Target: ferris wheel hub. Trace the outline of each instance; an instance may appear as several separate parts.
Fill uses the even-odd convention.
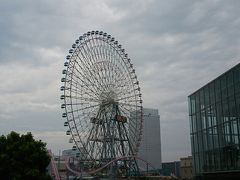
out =
[[[104,92],[102,92],[100,96],[100,101],[101,99],[102,104],[112,104],[116,102],[117,98],[117,97],[116,93],[112,90]]]
[[[82,35],[75,42],[69,51],[69,55],[66,56],[65,68],[62,72],[64,77],[61,80],[63,84],[60,89],[64,94],[59,98],[65,102],[60,107],[66,111],[61,115],[68,120],[63,125],[69,128],[65,134],[71,135],[71,142],[75,142],[74,149],[79,149],[84,156],[80,156],[85,169],[96,169],[109,163],[122,157],[132,156],[136,155],[141,137],[142,125],[143,118],[142,111],[142,102],[139,84],[132,64],[121,44],[110,35],[101,31],[90,31]],[[137,169],[136,161],[128,161],[124,160],[119,163],[114,162],[120,173],[127,173],[130,167]]]

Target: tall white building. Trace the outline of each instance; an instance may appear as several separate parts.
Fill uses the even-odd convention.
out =
[[[144,117],[143,124],[143,131],[141,143],[139,149],[138,156],[153,165],[155,169],[162,169],[161,145],[160,126],[160,117],[158,113],[158,110],[156,109],[143,108],[143,119]],[[138,161],[139,166],[140,170],[146,170],[146,164],[140,161]],[[147,168],[150,170],[153,168],[149,167]]]

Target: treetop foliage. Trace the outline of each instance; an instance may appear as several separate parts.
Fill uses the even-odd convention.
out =
[[[47,167],[50,162],[50,158],[47,151],[46,147],[46,143],[45,143],[40,140],[39,141],[35,140],[30,132],[25,135],[20,135],[17,133],[12,131],[11,133],[6,136],[0,136],[0,171],[1,179],[42,179],[51,179],[47,172]]]

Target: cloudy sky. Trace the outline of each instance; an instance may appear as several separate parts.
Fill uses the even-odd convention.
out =
[[[0,0],[0,94],[0,134],[6,134],[12,130],[19,132],[31,131],[36,138],[46,141],[55,154],[60,150],[72,147],[67,142],[68,138],[65,134],[64,121],[61,117],[60,101],[59,97],[61,93],[59,89],[62,69],[69,48],[78,37],[89,30],[102,30],[114,36],[123,46],[127,51],[134,64],[140,83],[145,107],[158,108],[161,118],[162,152],[163,161],[172,161],[191,154],[190,144],[187,96],[228,69],[239,63],[240,55],[240,0],[203,0],[199,1],[183,0],[140,0],[136,1],[112,0],[43,0],[39,1],[25,0]]]

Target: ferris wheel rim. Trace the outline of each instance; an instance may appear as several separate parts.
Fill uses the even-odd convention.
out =
[[[92,62],[91,56],[95,56],[97,51],[89,49],[89,52],[94,53],[94,55],[88,54],[86,50],[80,49],[82,45],[86,45],[85,48],[87,49],[87,43],[89,43],[95,39],[97,41],[108,44],[116,54],[122,62],[121,67],[127,71],[129,80],[131,80],[131,84],[133,88],[134,97],[138,96],[138,101],[137,99],[135,103],[138,107],[140,111],[139,124],[138,130],[140,131],[139,135],[139,139],[136,140],[138,144],[141,139],[142,124],[143,118],[142,109],[142,100],[140,90],[139,82],[135,73],[135,68],[134,70],[130,59],[125,51],[119,43],[112,36],[107,34],[102,31],[90,31],[85,33],[76,40],[72,47],[69,51],[69,55],[66,56],[67,61],[63,65],[67,68],[62,71],[65,76],[61,81],[65,84],[60,88],[65,93],[61,97],[61,99],[64,99],[64,104],[63,102],[62,107],[65,111],[62,116],[67,119],[68,124],[71,135],[73,140],[77,146],[78,150],[81,148],[77,145],[80,143],[84,149],[84,151],[87,150],[85,146],[86,145],[83,141],[79,132],[76,127],[78,126],[76,121],[75,121],[77,117],[73,114],[77,111],[80,111],[84,109],[74,109],[73,106],[77,106],[80,104],[73,103],[74,97],[73,99],[72,93],[77,95],[77,92],[74,92],[74,85],[78,86],[77,82],[76,74],[72,73],[70,80],[67,73],[74,70],[75,65],[78,66],[76,60],[74,60],[74,64],[71,64],[74,58],[74,53],[78,52],[82,54],[84,51],[86,54],[85,60],[89,60],[89,62],[85,62],[86,64]],[[114,63],[109,60],[108,65],[103,61],[101,66],[100,67],[101,62],[100,60],[96,65],[96,69],[92,69],[93,72],[96,72],[99,67],[103,69],[107,67],[116,68]],[[93,105],[93,103],[89,106],[84,107],[87,109],[100,106],[101,102],[103,105],[103,101],[100,99],[94,99],[93,97],[88,99],[89,100],[96,101],[97,104]],[[102,93],[103,99],[106,97],[110,97],[109,100],[114,99],[116,95],[113,90],[106,94]],[[87,81],[94,80],[94,76],[90,77],[93,75],[89,69],[83,73],[88,73],[86,78],[92,79]],[[134,104],[123,103],[121,107],[123,111],[127,111],[127,109],[123,110],[125,106],[133,106]],[[100,96],[92,91],[88,92],[90,97],[92,95]],[[67,84],[71,81],[72,85],[69,90]],[[130,97],[124,97],[115,100],[121,101],[125,98],[132,98]],[[139,146],[137,143],[135,151],[137,152]],[[71,91],[69,98],[67,92],[67,91]],[[90,86],[90,84],[83,84],[87,86]],[[74,126],[70,126],[70,123],[74,124]],[[72,80],[74,75],[76,79]],[[100,84],[99,87],[104,88]],[[101,77],[105,77],[102,74]],[[93,82],[97,83],[97,80]],[[70,100],[70,104],[68,101],[66,100]],[[87,88],[86,90],[85,94],[87,92]],[[79,125],[81,126],[81,122]],[[101,55],[104,56],[104,54]],[[135,93],[138,92],[138,94]],[[87,101],[87,99],[84,100]]]

